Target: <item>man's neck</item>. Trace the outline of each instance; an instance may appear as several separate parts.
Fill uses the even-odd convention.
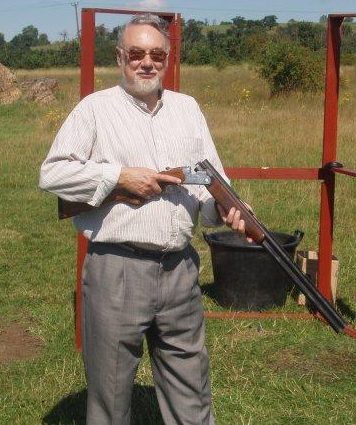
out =
[[[160,97],[158,93],[154,93],[146,96],[136,97],[140,100],[145,103],[146,103],[148,109],[152,112],[156,108],[157,104],[158,101]]]
[[[158,100],[160,99],[162,94],[162,90],[160,88],[159,90],[152,93],[146,94],[138,94],[130,89],[130,87],[128,87],[124,84],[122,84],[122,88],[131,96],[140,101],[146,103],[147,107],[151,112],[154,111],[157,105]]]

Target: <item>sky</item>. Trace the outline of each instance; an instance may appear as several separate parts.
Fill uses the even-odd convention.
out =
[[[5,40],[9,41],[25,27],[31,25],[37,27],[40,33],[46,33],[51,41],[61,40],[65,31],[70,39],[76,36],[76,21],[74,4],[78,2],[79,26],[80,24],[80,8],[88,7],[111,8],[174,12],[181,13],[184,19],[206,20],[211,24],[228,21],[237,16],[242,16],[248,19],[261,19],[267,15],[276,15],[279,23],[286,22],[290,19],[318,22],[321,15],[339,12],[349,13],[356,12],[356,0],[301,0],[297,1],[278,0],[170,0],[68,0],[0,0],[0,33],[4,34]],[[116,15],[97,14],[96,21],[97,25],[103,24],[110,28],[123,23],[125,18],[120,18]]]

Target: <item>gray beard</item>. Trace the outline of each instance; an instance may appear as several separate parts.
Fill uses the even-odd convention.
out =
[[[157,76],[152,79],[146,80],[141,79],[138,77],[135,78],[134,82],[128,83],[125,77],[122,78],[122,85],[125,90],[132,95],[136,97],[144,97],[152,94],[157,93],[161,90],[161,81]]]

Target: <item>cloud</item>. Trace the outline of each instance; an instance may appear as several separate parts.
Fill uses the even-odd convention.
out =
[[[166,7],[166,1],[164,0],[141,0],[137,2],[137,6],[140,8],[145,9],[149,9],[153,10],[158,9],[162,9]]]

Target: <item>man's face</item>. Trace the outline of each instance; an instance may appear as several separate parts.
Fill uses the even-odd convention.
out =
[[[138,96],[146,96],[157,92],[161,87],[162,80],[166,71],[167,65],[167,59],[162,60],[159,56],[162,52],[168,53],[165,37],[160,32],[150,25],[127,25],[123,38],[123,46],[117,50],[118,62],[122,67],[124,87],[132,94]],[[143,58],[140,58],[140,50],[145,52]],[[147,52],[159,53],[157,55],[153,54],[153,59]],[[162,57],[166,56],[163,53]]]

